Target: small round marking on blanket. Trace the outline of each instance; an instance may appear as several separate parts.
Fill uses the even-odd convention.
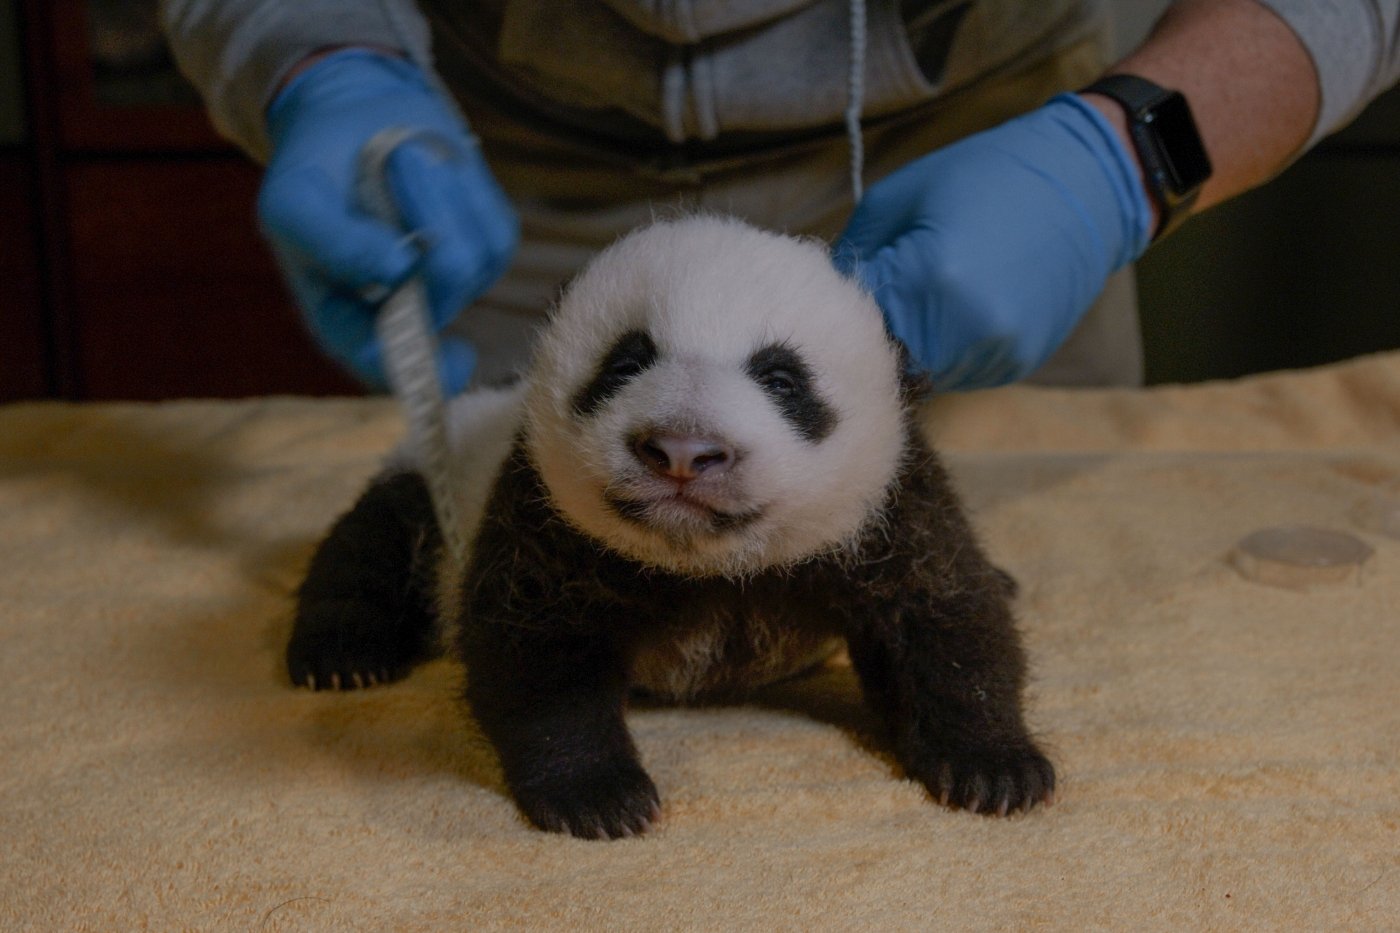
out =
[[[1353,535],[1326,529],[1297,525],[1266,528],[1250,534],[1239,542],[1229,556],[1229,562],[1243,577],[1263,584],[1293,589],[1305,589],[1311,586],[1343,583],[1356,579],[1360,568],[1374,553],[1373,548]]]
[[[1376,498],[1359,503],[1352,513],[1353,521],[1362,529],[1400,540],[1400,499]]]

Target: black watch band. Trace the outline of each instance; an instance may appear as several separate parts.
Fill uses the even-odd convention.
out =
[[[1125,74],[1114,74],[1102,78],[1078,92],[1100,94],[1116,101],[1126,112],[1129,131],[1144,172],[1147,186],[1159,207],[1159,221],[1153,236],[1154,240],[1170,232],[1185,220],[1204,183],[1211,175],[1211,165],[1185,97],[1179,92],[1165,89],[1143,78]]]

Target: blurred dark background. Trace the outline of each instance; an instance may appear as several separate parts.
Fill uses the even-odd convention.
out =
[[[257,171],[210,130],[193,93],[175,73],[155,27],[154,0],[0,0],[0,401],[32,398],[107,399],[354,393],[357,386],[319,355],[305,334],[253,224]],[[1350,127],[1325,142],[1267,186],[1196,219],[1150,252],[1137,266],[1149,382],[1193,381],[1315,365],[1400,344],[1400,92],[1391,91]],[[1136,43],[1168,0],[1110,0],[1120,48]]]

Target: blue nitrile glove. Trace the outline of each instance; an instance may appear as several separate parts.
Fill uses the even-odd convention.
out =
[[[917,159],[869,188],[832,251],[837,267],[860,278],[882,306],[890,331],[908,347],[915,363],[928,371],[939,389],[966,389],[999,385],[1030,375],[1054,353],[1101,291],[1110,273],[1138,258],[1150,242],[1151,213],[1134,160],[1104,116],[1079,97],[1065,93],[1028,114]]]
[[[293,79],[267,110],[272,153],[258,199],[258,216],[314,336],[327,352],[369,385],[384,387],[380,350],[374,334],[375,304],[365,298],[381,298],[421,264],[435,328],[441,329],[501,277],[519,241],[516,216],[454,108],[412,63],[368,50],[350,49],[329,55]],[[414,238],[373,218],[357,200],[356,185],[359,153],[369,139],[384,129],[399,126],[425,131],[446,140],[457,152],[446,159],[430,145],[408,141],[387,160],[388,180],[406,227],[419,235]],[[475,351],[465,341],[446,337],[440,346],[440,369],[445,391],[454,392],[466,384],[475,366]]]

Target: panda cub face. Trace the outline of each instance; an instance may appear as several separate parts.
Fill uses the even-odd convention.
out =
[[[539,346],[531,372],[525,432],[526,446],[556,508],[573,526],[606,546],[647,565],[689,575],[739,577],[846,545],[879,512],[899,465],[904,437],[896,354],[873,299],[832,268],[823,244],[767,233],[727,218],[693,217],[658,223],[631,234],[600,254],[567,289]]]

